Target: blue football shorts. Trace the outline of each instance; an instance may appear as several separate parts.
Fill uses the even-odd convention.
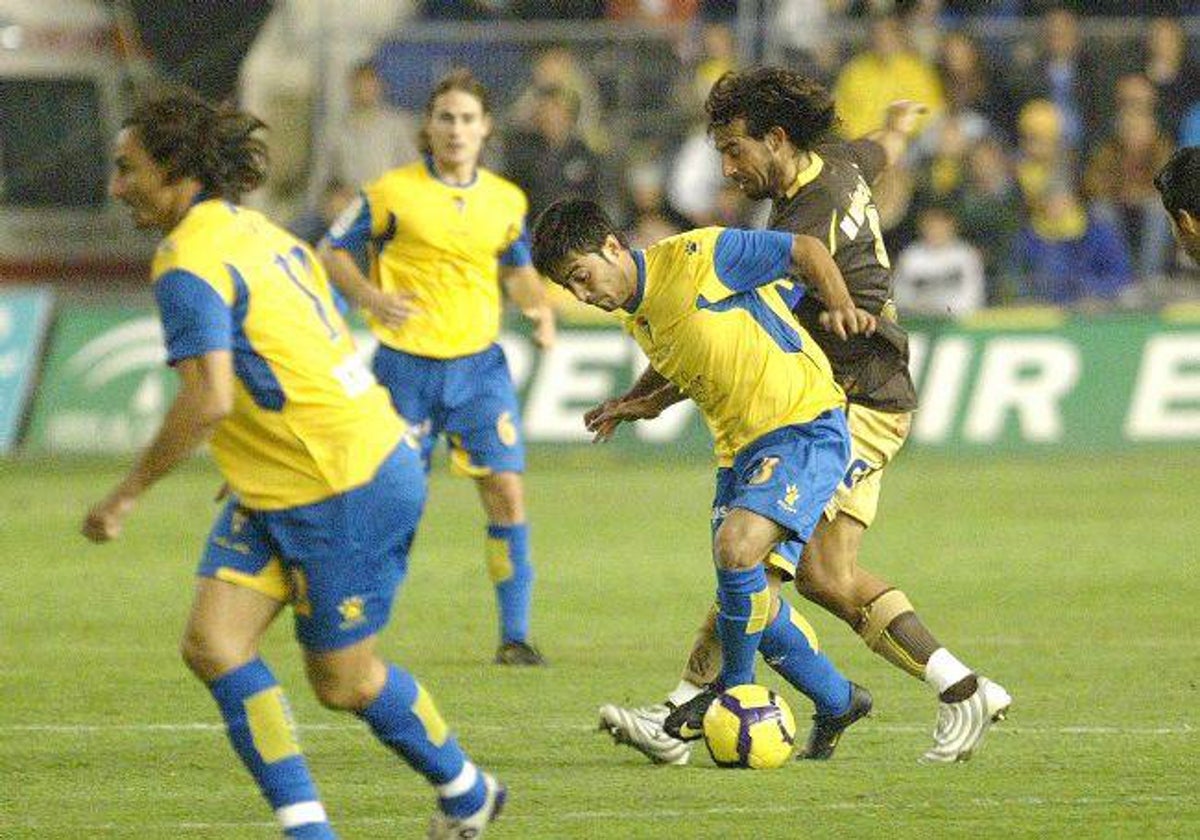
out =
[[[369,483],[317,503],[281,510],[257,511],[244,508],[235,497],[230,499],[214,524],[197,574],[251,588],[277,600],[292,603],[297,639],[308,650],[332,650],[346,647],[380,631],[388,621],[395,592],[406,574],[408,555],[424,503],[426,478],[417,450],[403,442],[387,457]]]
[[[503,350],[497,343],[480,353],[452,359],[437,359],[411,355],[380,344],[373,358],[373,371],[378,381],[388,389],[395,409],[414,428],[422,434],[422,454],[428,470],[432,451],[440,434],[446,436],[450,451],[452,470],[461,475],[479,477],[498,472],[524,472],[525,454],[518,401]]]
[[[844,412],[840,408],[827,411],[808,423],[786,426],[763,435],[740,451],[731,466],[718,469],[712,516],[713,535],[732,508],[745,508],[775,522],[789,532],[770,557],[768,565],[779,570],[787,579],[793,577],[802,550],[845,473],[850,455],[850,437]]]

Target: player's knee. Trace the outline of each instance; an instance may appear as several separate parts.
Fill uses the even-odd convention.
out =
[[[326,674],[311,680],[315,695],[323,707],[337,711],[360,711],[370,705],[378,695],[380,687],[374,684],[371,680],[364,677],[345,675]]]
[[[740,538],[737,533],[722,528],[718,532],[714,542],[714,559],[718,568],[725,570],[740,570],[749,569],[764,562],[768,553]]]
[[[202,681],[210,683],[225,674],[247,663],[256,656],[256,651],[244,649],[241,645],[235,644],[206,633],[196,628],[189,627],[180,641],[180,655],[189,670]]]

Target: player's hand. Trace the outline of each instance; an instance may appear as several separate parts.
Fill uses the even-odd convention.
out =
[[[621,423],[655,418],[661,413],[661,409],[651,397],[625,398],[621,397],[610,399],[586,412],[584,418],[586,428],[593,433],[593,443],[607,442]]]
[[[557,333],[555,312],[551,306],[541,306],[524,312],[524,315],[533,323],[532,340],[539,349],[546,350],[554,345]]]
[[[125,517],[132,511],[135,505],[135,499],[114,492],[90,509],[81,528],[83,536],[95,543],[103,543],[117,538],[121,534]]]
[[[378,291],[368,302],[366,308],[380,323],[390,328],[397,328],[401,326],[417,311],[412,303],[413,299],[411,295]]]
[[[851,301],[843,305],[829,308],[819,314],[819,320],[823,328],[833,333],[842,340],[846,340],[852,335],[862,335],[869,336],[875,333],[877,325],[877,320],[875,316],[865,310],[855,307]]]
[[[888,107],[885,114],[884,127],[889,130],[896,131],[908,137],[913,135],[921,121],[929,112],[929,108],[924,104],[911,100],[904,99],[892,102]]]

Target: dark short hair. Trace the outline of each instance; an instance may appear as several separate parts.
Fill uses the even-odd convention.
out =
[[[789,70],[769,66],[740,71],[730,71],[721,76],[711,89],[704,105],[709,119],[709,131],[728,125],[738,118],[745,119],[748,136],[760,140],[774,126],[782,127],[792,144],[803,150],[810,150],[839,124],[834,101],[828,91],[816,81]]]
[[[612,234],[625,246],[624,238],[600,205],[592,201],[580,199],[562,199],[553,203],[542,212],[535,223],[532,238],[532,257],[535,268],[542,274],[557,283],[556,272],[571,254],[599,253],[608,237]]]
[[[266,142],[258,134],[267,127],[260,119],[229,106],[217,106],[191,92],[176,92],[143,101],[123,123],[124,127],[132,129],[151,158],[165,170],[168,181],[175,182],[182,178],[193,178],[200,183],[204,192],[235,202],[245,193],[261,185],[267,175],[268,155]]]
[[[1154,183],[1161,196],[1165,208],[1171,216],[1175,216],[1181,211],[1185,211],[1200,221],[1200,146],[1191,146],[1179,149],[1155,176]]]

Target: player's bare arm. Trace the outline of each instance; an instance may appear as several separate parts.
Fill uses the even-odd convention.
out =
[[[181,381],[180,388],[157,433],[124,479],[101,501],[88,512],[81,531],[85,537],[97,544],[120,536],[124,519],[132,510],[138,498],[156,482],[172,470],[206,440],[233,408],[234,377],[232,355],[229,351],[221,350],[182,360],[175,366]]]
[[[865,139],[873,140],[884,149],[888,168],[897,164],[906,152],[909,142],[915,133],[922,120],[930,112],[926,105],[910,100],[896,100],[888,106],[883,124],[880,128],[865,135]]]
[[[594,434],[593,443],[602,443],[610,439],[621,422],[631,422],[641,419],[652,419],[658,416],[662,411],[685,398],[679,388],[664,377],[652,366],[647,366],[639,378],[626,393],[606,401],[586,412],[584,418],[586,428]]]
[[[500,271],[500,280],[507,294],[533,326],[532,338],[536,346],[542,349],[547,349],[553,345],[556,339],[556,317],[553,309],[548,300],[543,282],[535,270],[530,266],[502,267]]]
[[[868,336],[874,333],[877,325],[875,316],[855,306],[840,270],[825,245],[814,237],[802,234],[794,237],[791,256],[793,265],[804,279],[815,291],[826,307],[820,318],[822,326],[844,340],[853,335],[863,334]]]
[[[332,282],[338,289],[358,306],[368,311],[384,325],[393,328],[401,327],[415,312],[410,295],[385,292],[369,281],[358,267],[350,253],[323,242],[319,249],[319,256]]]

